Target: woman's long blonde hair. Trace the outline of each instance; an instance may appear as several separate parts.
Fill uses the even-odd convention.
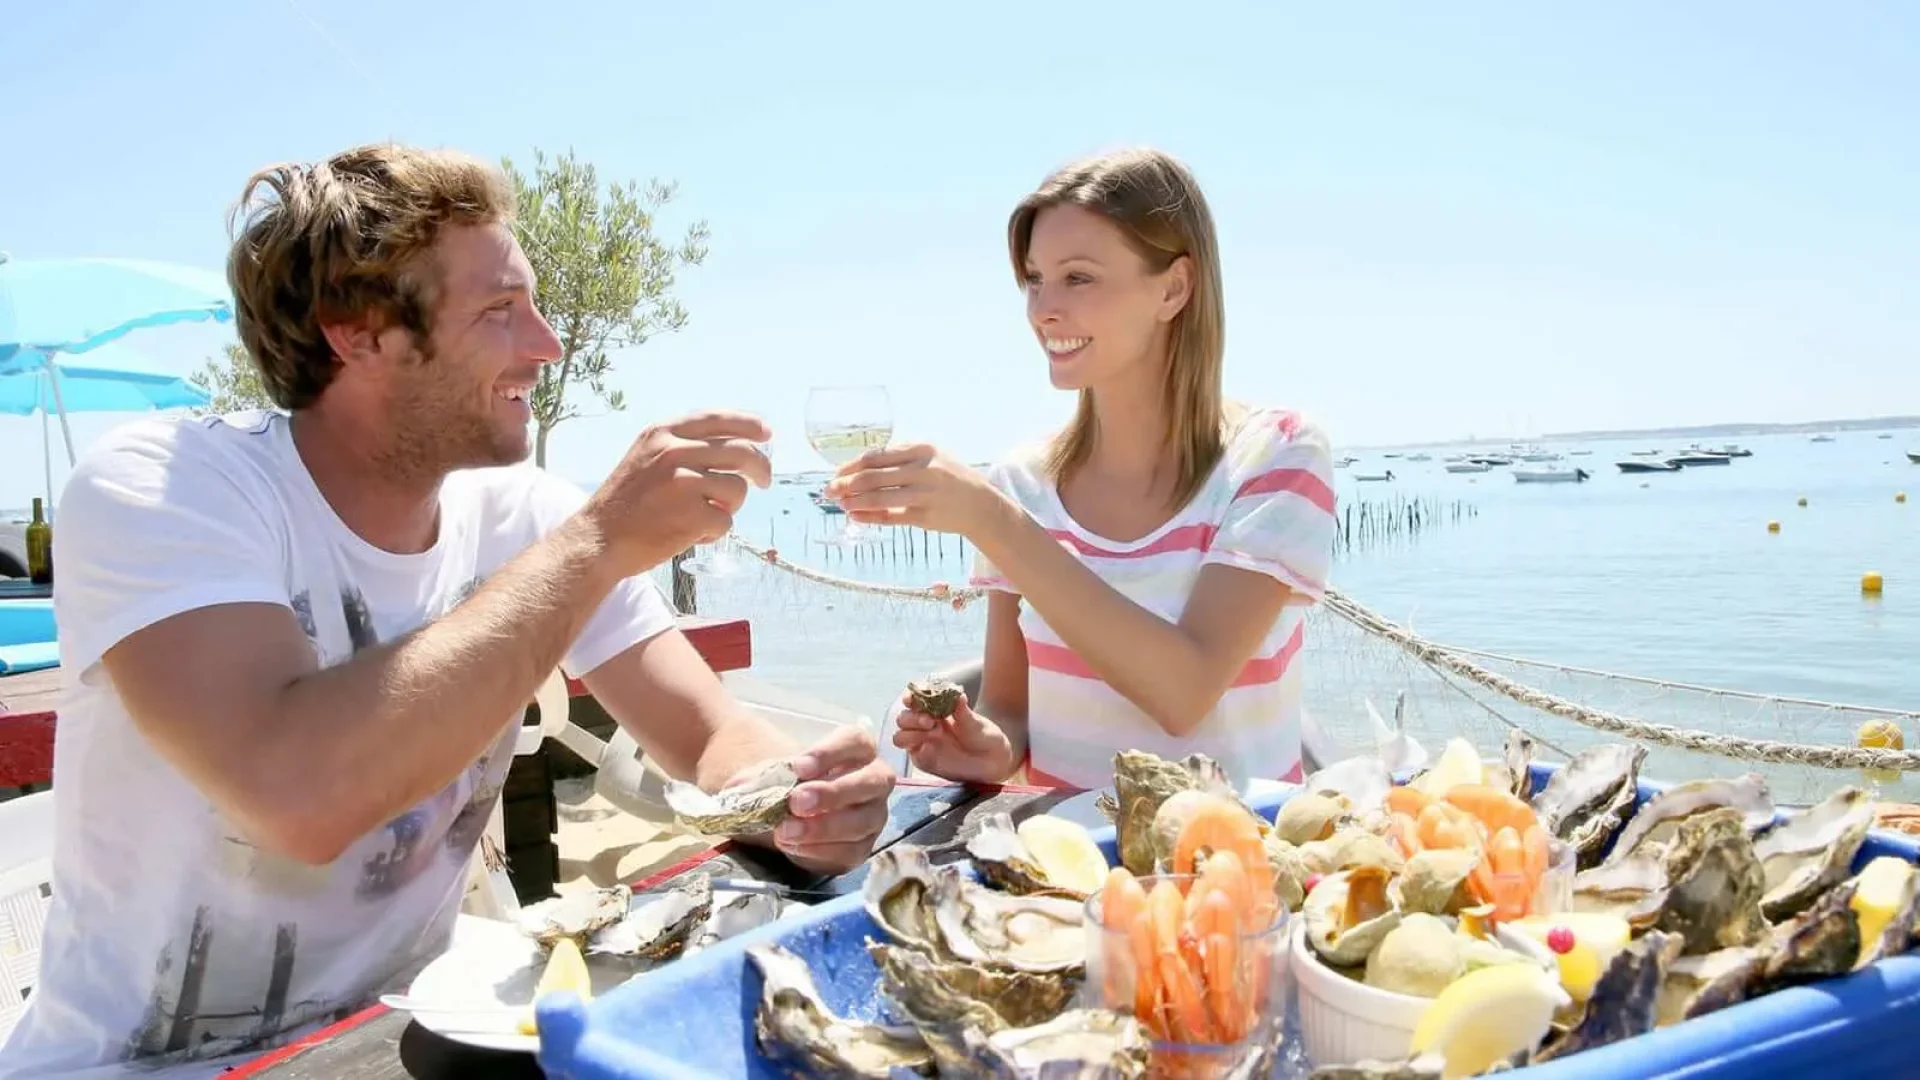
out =
[[[1182,507],[1192,498],[1222,456],[1227,418],[1221,389],[1224,346],[1224,304],[1213,218],[1196,179],[1180,161],[1156,149],[1131,149],[1075,162],[1052,174],[1014,209],[1008,225],[1009,249],[1016,278],[1023,284],[1034,222],[1042,210],[1059,205],[1077,205],[1111,220],[1155,273],[1164,271],[1183,255],[1190,261],[1191,295],[1172,323],[1165,391],[1169,404],[1166,437],[1174,456],[1173,508]],[[1057,482],[1085,463],[1092,449],[1097,423],[1090,390],[1082,389],[1073,420],[1051,443],[1044,465]]]

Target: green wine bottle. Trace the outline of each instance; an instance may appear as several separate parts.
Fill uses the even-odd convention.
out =
[[[32,500],[32,519],[25,531],[26,554],[29,580],[35,584],[50,585],[53,580],[52,546],[53,542],[51,525],[45,520],[43,500],[37,497]]]

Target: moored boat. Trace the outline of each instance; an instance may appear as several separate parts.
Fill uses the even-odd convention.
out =
[[[1516,482],[1531,483],[1571,483],[1584,482],[1592,477],[1585,469],[1543,466],[1533,466],[1514,469],[1512,474]]]
[[[1671,461],[1659,460],[1622,460],[1615,463],[1617,467],[1622,473],[1635,474],[1641,473],[1680,472],[1681,466]]]

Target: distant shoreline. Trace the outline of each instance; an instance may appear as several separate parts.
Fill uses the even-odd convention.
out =
[[[1920,416],[1881,417],[1780,423],[1739,422],[1679,427],[1561,432],[1525,437],[1494,436],[1408,443],[1355,445],[1352,449],[1378,449],[1463,447],[1551,441],[1594,441],[1639,438],[1653,439],[1743,437],[1782,434],[1802,434],[1897,430],[1920,428]]]

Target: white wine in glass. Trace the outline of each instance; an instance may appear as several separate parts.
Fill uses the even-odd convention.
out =
[[[884,385],[815,387],[810,390],[805,413],[805,431],[810,444],[822,458],[837,469],[868,451],[885,447],[891,438],[893,425],[890,398]],[[844,521],[839,533],[825,542],[844,545],[863,541],[869,532],[851,521]]]

